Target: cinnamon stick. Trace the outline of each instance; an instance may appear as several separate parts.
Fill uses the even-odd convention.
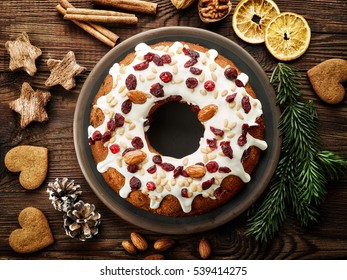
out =
[[[104,28],[104,27],[94,23],[88,23],[81,21],[76,20],[72,20],[72,22],[100,41],[111,47],[114,47],[117,42],[119,38],[119,36],[108,29]],[[69,8],[73,8],[75,7],[66,0],[61,0],[59,6],[59,4],[56,6],[56,10],[63,15],[67,13],[66,9]]]
[[[129,16],[135,17],[136,15],[134,14],[119,12],[107,10],[102,10],[83,8],[66,8],[67,14],[75,14],[94,15],[113,16]]]
[[[157,11],[157,8],[158,4],[156,3],[139,0],[92,0],[92,3],[96,5],[107,6],[126,10],[143,13],[155,15]]]
[[[75,14],[69,14],[67,13],[64,17],[64,19],[70,20],[74,20],[90,22],[114,23],[127,24],[137,24],[138,20],[138,18],[137,17],[127,16],[113,16],[95,15]]]

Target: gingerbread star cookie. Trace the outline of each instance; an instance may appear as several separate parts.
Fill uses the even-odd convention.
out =
[[[10,234],[9,241],[9,245],[15,252],[24,254],[31,253],[35,252],[44,248],[54,243],[54,238],[49,224],[45,216],[42,211],[37,208],[31,207],[27,207],[20,212],[18,219],[19,224],[21,228],[16,229]]]
[[[46,80],[45,85],[50,87],[59,84],[65,88],[66,90],[70,90],[76,86],[75,81],[75,77],[85,71],[86,71],[86,67],[81,67],[76,61],[75,54],[70,50],[62,60],[48,59],[47,64],[51,72],[50,77]]]
[[[322,62],[312,68],[308,70],[307,75],[312,86],[317,95],[324,101],[330,104],[335,104],[339,103],[344,99],[345,93],[345,89],[342,83],[347,82],[347,60],[335,58],[329,59]]]
[[[8,41],[4,44],[7,50],[10,55],[10,62],[9,67],[11,71],[16,71],[14,70],[22,69],[27,72],[30,76],[34,76],[37,70],[35,63],[36,60],[42,53],[41,49],[32,45],[26,32],[23,32],[16,40],[12,41]]]
[[[9,103],[9,107],[21,115],[20,126],[24,128],[33,121],[37,121],[42,122],[48,120],[48,116],[44,108],[44,107],[49,101],[51,96],[50,92],[38,90],[34,91],[28,82],[24,82],[21,89],[21,94],[19,98]]]

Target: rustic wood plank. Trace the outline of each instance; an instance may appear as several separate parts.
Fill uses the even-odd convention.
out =
[[[73,141],[73,121],[74,109],[83,83],[94,66],[110,48],[97,40],[70,22],[63,19],[54,9],[58,1],[9,0],[0,2],[0,45],[3,46],[7,40],[14,39],[24,31],[28,33],[32,43],[42,49],[43,54],[37,61],[38,72],[33,78],[21,71],[12,72],[8,69],[9,57],[4,47],[0,48],[0,113],[2,124],[0,128],[0,239],[0,259],[141,259],[155,251],[151,249],[134,257],[124,252],[120,245],[121,241],[129,238],[130,231],[139,231],[147,238],[150,244],[163,235],[142,229],[123,220],[109,210],[96,196],[86,182],[77,162]],[[347,218],[347,175],[338,182],[330,182],[326,199],[321,208],[321,215],[319,223],[303,229],[290,212],[281,232],[273,241],[262,244],[243,234],[248,222],[246,214],[216,229],[199,234],[174,236],[164,235],[176,240],[176,245],[165,254],[167,259],[199,259],[197,248],[200,238],[205,237],[212,243],[212,258],[222,260],[247,259],[347,259]],[[304,2],[297,0],[288,1],[278,0],[276,2],[282,11],[290,11],[300,13],[306,17],[312,30],[312,40],[306,55],[290,63],[299,68],[302,74],[301,85],[304,97],[315,102],[319,117],[320,135],[326,148],[347,158],[347,98],[339,105],[331,106],[320,101],[314,93],[306,77],[306,71],[321,61],[334,57],[346,59],[347,55],[347,2],[343,0],[308,0]],[[46,63],[49,58],[62,59],[69,50],[74,50],[78,64],[87,68],[87,72],[78,77],[76,88],[68,92],[59,86],[50,88],[52,99],[46,107],[50,121],[43,123],[32,123],[25,129],[20,128],[18,115],[8,108],[8,103],[19,96],[22,83],[29,82],[35,89],[48,90],[43,84],[50,74]],[[121,42],[140,32],[163,26],[183,25],[207,29],[229,38],[247,50],[258,62],[269,76],[277,63],[266,49],[265,45],[250,45],[240,40],[234,33],[231,27],[231,15],[218,24],[208,25],[201,23],[197,13],[197,2],[187,9],[178,11],[172,6],[170,1],[155,0],[159,5],[158,16],[139,15],[139,22],[137,26],[123,26],[111,25],[107,27],[119,35]],[[97,209],[102,215],[102,222],[99,235],[93,239],[82,243],[65,235],[62,224],[62,213],[55,211],[49,201],[46,191],[47,183],[52,181],[57,177],[67,177],[75,180],[83,189],[82,199],[95,204]],[[8,237],[13,229],[18,227],[17,218],[20,210],[31,205],[40,208],[46,215],[50,223],[56,242],[44,250],[27,256],[20,255],[12,251],[8,244]],[[10,148],[22,144],[42,145],[48,147],[50,167],[44,185],[33,191],[26,191],[18,184],[18,174],[10,173],[3,164],[4,155]],[[93,6],[89,0],[70,0],[77,7],[89,8]]]

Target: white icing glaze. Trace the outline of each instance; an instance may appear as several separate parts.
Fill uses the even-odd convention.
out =
[[[237,141],[242,132],[242,125],[247,124],[251,126],[258,125],[255,120],[263,114],[260,101],[248,95],[244,87],[237,87],[234,82],[224,76],[224,69],[214,62],[218,54],[216,50],[211,49],[206,53],[199,52],[198,62],[193,66],[203,70],[205,77],[203,82],[199,82],[194,90],[188,89],[185,82],[186,78],[193,77],[199,80],[199,76],[192,74],[189,69],[184,67],[184,63],[191,58],[182,52],[183,45],[179,42],[175,42],[171,47],[159,47],[154,49],[141,42],[135,49],[136,56],[131,64],[126,66],[115,63],[108,73],[113,76],[114,86],[110,93],[98,99],[96,106],[104,112],[105,118],[103,124],[95,128],[89,125],[88,132],[90,138],[96,130],[104,133],[107,129],[107,123],[116,113],[120,113],[126,118],[123,128],[117,128],[113,134],[113,138],[105,146],[116,143],[120,146],[120,151],[115,154],[109,151],[108,156],[96,166],[99,172],[105,172],[111,167],[117,169],[125,178],[125,183],[120,192],[121,197],[126,198],[131,191],[129,180],[134,176],[140,179],[142,183],[140,189],[150,197],[150,207],[155,209],[160,206],[161,200],[168,194],[174,195],[179,201],[184,212],[190,212],[192,202],[196,196],[201,195],[215,199],[214,192],[225,177],[231,174],[237,176],[245,183],[250,182],[250,175],[245,172],[241,162],[242,154],[251,146],[255,146],[263,150],[267,148],[266,141],[256,139],[247,133],[246,135],[247,143],[243,146],[238,145]],[[201,108],[213,103],[218,106],[217,113],[210,119],[202,124],[205,126],[204,136],[200,139],[200,148],[192,154],[179,159],[162,155],[162,161],[177,166],[188,166],[200,162],[206,163],[211,160],[216,161],[220,166],[231,168],[231,173],[211,173],[207,171],[204,177],[197,179],[180,176],[173,180],[173,171],[165,172],[158,164],[156,174],[147,173],[147,169],[154,165],[152,158],[155,154],[149,151],[145,138],[145,132],[149,127],[144,127],[144,123],[154,103],[173,95],[180,95],[187,104],[197,105]],[[128,173],[126,164],[122,158],[122,153],[126,148],[131,147],[131,139],[136,136],[140,137],[145,145],[141,150],[147,154],[146,160],[139,165],[140,170],[135,173]],[[132,104],[132,110],[126,115],[121,112],[121,104],[128,99],[126,94],[125,81],[129,74],[135,75],[137,80],[137,90],[147,93],[149,97],[144,104]],[[144,56],[149,52],[160,55],[167,54],[171,56],[172,62],[158,67],[151,61],[147,70],[135,71],[133,66],[144,61]],[[217,140],[217,150],[211,150],[205,140],[217,138],[210,130],[210,126],[224,130],[224,137]],[[158,98],[149,94],[151,85],[155,83],[163,84],[164,97]],[[231,159],[223,155],[220,145],[220,141],[229,141],[233,151],[233,158]],[[158,76],[164,71],[168,71],[173,74],[173,80],[168,83],[163,83]],[[246,95],[250,98],[251,110],[246,114],[241,104],[242,97]],[[207,80],[215,80],[215,91],[201,93]],[[216,179],[214,183],[208,190],[203,190],[201,184],[212,178]],[[232,107],[225,99],[226,95],[237,93]],[[248,82],[248,76],[242,72],[238,77],[245,86]],[[157,185],[155,190],[149,192],[146,186],[146,182],[153,182]],[[182,188],[187,188],[190,197],[182,197],[181,192]],[[119,102],[111,102],[115,99]],[[178,73],[174,74],[177,69]]]

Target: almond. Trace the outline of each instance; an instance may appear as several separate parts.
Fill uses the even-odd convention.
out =
[[[137,250],[133,243],[129,240],[123,240],[121,244],[124,249],[130,254],[132,255],[136,255],[137,254]]]
[[[138,233],[136,232],[132,232],[130,235],[131,240],[133,244],[137,249],[141,251],[145,251],[148,247],[148,244],[145,238]]]
[[[175,242],[173,239],[165,238],[164,238],[157,240],[154,244],[154,249],[161,252],[167,250],[173,246]]]
[[[211,104],[202,108],[198,113],[198,118],[200,122],[204,122],[212,118],[216,113],[218,109],[218,106],[213,104]]]
[[[131,165],[136,165],[144,161],[147,156],[146,153],[140,150],[136,149],[137,150],[130,151],[126,153],[123,157],[124,160],[126,164]]]
[[[187,167],[185,170],[190,177],[193,178],[200,178],[204,176],[206,172],[206,170],[204,166],[196,164],[197,165],[192,165]]]
[[[153,255],[149,255],[144,258],[146,260],[163,260],[166,258],[161,254],[151,254]]]
[[[210,257],[211,253],[211,248],[210,244],[206,238],[202,238],[199,243],[199,253],[202,259],[206,259]]]
[[[144,92],[135,90],[132,90],[127,93],[128,98],[135,104],[144,104],[146,102],[147,98],[146,94]]]

